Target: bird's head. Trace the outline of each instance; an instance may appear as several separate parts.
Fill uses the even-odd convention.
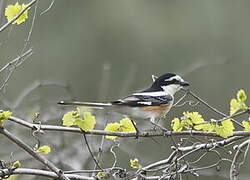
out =
[[[154,82],[152,86],[152,87],[156,88],[160,88],[166,92],[172,95],[173,95],[183,87],[191,85],[189,83],[185,81],[178,75],[171,73],[167,73],[157,78],[154,78]]]

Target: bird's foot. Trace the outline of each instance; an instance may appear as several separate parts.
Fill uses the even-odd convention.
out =
[[[154,126],[154,131],[156,128],[157,127],[163,131],[163,132],[167,132],[168,130],[164,127],[156,123],[151,121],[151,122]]]
[[[138,139],[139,137],[139,131],[134,121],[132,119],[131,121],[136,131],[136,134],[135,139]]]

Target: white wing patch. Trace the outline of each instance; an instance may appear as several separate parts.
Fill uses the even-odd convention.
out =
[[[136,102],[139,104],[151,105],[153,103],[151,102]]]
[[[129,101],[135,101],[139,100],[139,99],[133,96],[130,96],[123,99],[118,100],[122,102]]]
[[[132,95],[139,96],[153,96],[151,97],[163,96],[167,95],[167,93],[163,91],[158,91],[156,92],[147,92],[135,93]]]

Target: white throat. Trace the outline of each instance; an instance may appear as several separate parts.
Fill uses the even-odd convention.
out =
[[[173,85],[161,86],[162,88],[166,93],[172,95],[173,97],[175,93],[181,89],[180,85],[172,84]]]

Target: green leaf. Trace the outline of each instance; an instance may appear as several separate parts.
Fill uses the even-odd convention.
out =
[[[244,127],[244,131],[250,131],[250,122],[248,121],[244,121],[246,120],[242,121],[242,123]]]
[[[235,129],[233,123],[230,119],[228,119],[221,122],[221,123],[224,128],[229,130],[232,131]]]
[[[244,90],[243,91],[242,89],[238,91],[237,94],[237,99],[231,99],[230,104],[230,115],[232,115],[236,113],[237,111],[242,110],[246,110],[247,108],[247,104],[246,106],[245,102],[247,99],[247,97]]]
[[[239,104],[237,100],[235,99],[231,99],[230,104],[230,115],[232,115],[236,113],[239,109]]]
[[[12,112],[8,111],[4,111],[0,113],[0,127],[4,126],[3,125],[3,121],[5,120],[8,120],[12,114]]]
[[[12,168],[16,169],[21,167],[21,165],[20,161],[15,161],[12,166]]]
[[[171,126],[174,132],[175,131],[181,131],[182,130],[184,126],[181,122],[179,118],[174,118],[171,122]]]
[[[131,168],[136,169],[140,168],[140,165],[138,159],[134,158],[136,159],[130,159],[130,166]]]
[[[215,128],[215,132],[220,136],[224,138],[225,138],[229,137],[233,135],[233,130],[235,129],[233,124],[231,120],[229,119],[225,120],[220,123],[223,125],[217,125]]]
[[[185,113],[186,112],[183,113],[186,118],[187,119],[191,120],[192,124],[200,124],[204,122],[204,119],[202,118],[202,114],[201,116],[198,112],[187,112]]]
[[[23,3],[22,5],[17,2],[15,3],[17,4],[13,5],[11,4],[6,7],[5,11],[5,15],[7,18],[8,22],[10,21],[18,14],[24,9],[27,7],[27,6],[28,5]],[[12,24],[17,24],[17,25],[21,24],[21,23],[26,21],[27,18],[28,20],[28,10],[26,10],[23,14],[19,15],[21,16],[15,20]]]
[[[96,122],[95,116],[94,116],[89,112],[84,112],[83,115],[83,119],[79,118],[76,118],[75,123],[74,121],[74,125],[78,125],[81,129],[86,130],[93,130],[95,126]]]
[[[77,120],[80,116],[80,115],[78,111],[71,111],[65,114],[64,115],[62,119],[63,121],[63,126],[67,126],[68,127],[74,125],[76,118]]]
[[[240,102],[245,102],[247,100],[247,96],[244,90],[242,89],[240,89],[237,93],[237,100]]]
[[[121,132],[136,132],[136,130],[132,122],[129,118],[122,118],[124,119],[120,120],[121,130]]]
[[[129,118],[122,118],[124,119],[120,120],[120,123],[108,123],[105,128],[104,130],[110,132],[136,132],[136,130],[132,122]],[[118,137],[116,136],[112,136],[106,135],[108,136],[104,136],[108,139],[111,139],[112,140]]]
[[[120,132],[121,130],[121,124],[116,122],[117,123],[108,123],[105,128],[104,131],[111,132]],[[104,136],[108,139],[114,140],[113,139],[117,138],[117,136],[111,136],[108,135]]]
[[[100,180],[109,179],[109,174],[107,172],[101,171],[102,172],[98,172],[96,176],[97,179]]]
[[[202,130],[208,132],[213,132],[214,130],[214,125],[211,123],[206,123],[202,124],[194,125],[194,129],[197,130]]]
[[[34,152],[38,153],[43,154],[48,154],[52,151],[51,150],[50,146],[45,145],[40,147]]]

